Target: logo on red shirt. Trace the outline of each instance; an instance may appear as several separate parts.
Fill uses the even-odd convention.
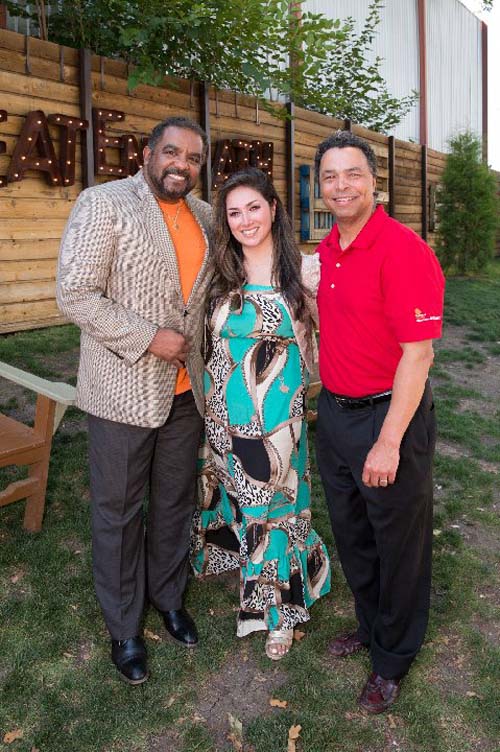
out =
[[[441,319],[441,316],[432,315],[428,315],[419,308],[415,308],[414,311],[416,323],[420,323],[430,321],[436,321]]]

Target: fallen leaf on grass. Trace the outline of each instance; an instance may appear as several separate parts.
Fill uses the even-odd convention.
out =
[[[170,697],[169,697],[165,703],[164,707],[169,708],[172,706],[176,699],[176,696],[174,695]]]
[[[63,652],[63,656],[66,658],[71,659],[75,658],[75,655],[71,653],[67,652]]]
[[[288,741],[287,752],[296,752],[296,741],[299,737],[301,729],[301,725],[292,725],[289,730],[288,735]]]
[[[482,698],[480,695],[473,691],[467,691],[466,694],[467,697],[474,697],[479,699],[483,699]]]
[[[31,752],[40,752],[40,750],[38,748],[34,747],[32,747],[30,751]]]
[[[227,714],[230,729],[230,733],[226,736],[231,742],[235,751],[238,752],[243,752],[243,731],[242,722],[237,718],[230,713]]]
[[[303,639],[306,635],[306,633],[299,630],[295,630],[294,632],[294,636],[293,636],[295,641],[299,641]]]
[[[10,582],[13,584],[16,584],[19,580],[21,578],[21,574],[17,573],[10,578]]]
[[[233,746],[234,751],[237,752],[243,752],[243,747],[242,743],[234,734],[230,733],[227,736],[228,741],[230,741]]]
[[[152,640],[153,641],[161,641],[161,637],[157,634],[147,629],[144,629],[144,636],[148,639]]]
[[[344,718],[349,721],[358,719],[366,717],[359,713],[348,711],[347,710],[344,714]]]
[[[21,729],[17,729],[6,733],[3,738],[3,742],[7,744],[11,744],[15,741],[23,738],[23,732]]]
[[[286,708],[288,703],[284,700],[280,700],[275,698],[271,698],[269,701],[270,706],[274,707],[285,708]]]
[[[388,718],[390,728],[394,730],[397,726],[397,724],[394,718],[391,714],[388,714],[387,718]]]

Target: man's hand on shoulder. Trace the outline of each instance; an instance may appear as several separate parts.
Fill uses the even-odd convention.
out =
[[[176,366],[178,368],[184,367],[187,356],[190,348],[188,340],[180,333],[172,329],[164,328],[160,328],[156,333],[147,350],[157,357]]]
[[[362,480],[365,485],[369,487],[375,487],[384,486],[394,483],[400,459],[399,445],[385,441],[379,438],[372,447],[366,458],[362,475]]]

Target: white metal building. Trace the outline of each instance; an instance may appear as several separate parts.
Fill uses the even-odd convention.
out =
[[[447,140],[456,132],[469,128],[480,137],[486,134],[486,85],[487,81],[486,50],[486,26],[459,0],[386,0],[381,12],[382,20],[374,40],[373,55],[384,59],[381,69],[391,95],[400,97],[408,94],[413,89],[419,91],[420,99],[413,109],[394,130],[394,135],[403,140],[425,143],[436,150],[447,151]],[[320,13],[332,18],[352,17],[356,23],[356,31],[362,30],[371,0],[305,0],[302,10]]]

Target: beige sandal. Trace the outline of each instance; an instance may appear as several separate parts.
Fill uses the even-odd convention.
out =
[[[273,660],[279,660],[287,654],[292,646],[294,630],[292,629],[284,629],[280,630],[273,630],[269,631],[265,644],[265,650],[267,657]],[[283,652],[276,650],[281,646],[286,648]]]

